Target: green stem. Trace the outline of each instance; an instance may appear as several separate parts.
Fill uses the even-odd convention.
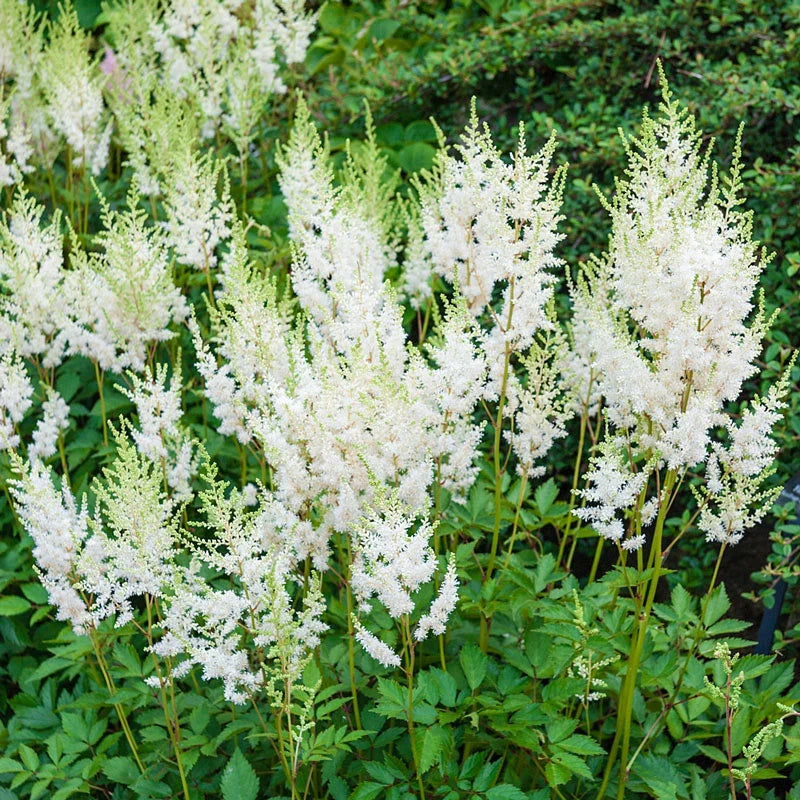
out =
[[[595,553],[588,579],[589,584],[593,583],[596,577],[596,576],[605,539],[602,537],[598,537]]]
[[[292,800],[296,800],[297,797],[296,784],[290,765],[286,757],[282,723],[283,709],[278,709],[275,711],[276,731],[278,742],[279,755],[285,775],[290,784],[292,792]]]
[[[74,190],[72,166],[72,148],[68,145],[66,155],[66,172],[69,215],[71,223],[75,231],[80,231],[80,223],[76,224],[74,202]]]
[[[346,555],[341,543],[341,537],[338,538],[337,543],[339,553],[340,567],[341,574],[345,577],[346,604],[348,625],[348,655],[350,684],[356,730],[361,730],[361,721],[355,676],[355,657],[354,653],[355,633],[353,623],[353,600],[350,585],[350,566],[349,551]]]
[[[97,385],[98,386],[100,407],[102,422],[103,439],[104,447],[108,445],[106,410],[103,388],[104,374],[100,369],[97,361],[94,361],[94,366]]]
[[[180,724],[177,716],[173,719],[170,713],[165,684],[172,685],[172,676],[168,673],[166,678],[162,677],[161,669],[156,655],[153,651],[153,659],[159,682],[159,694],[166,725],[175,756],[185,800],[191,800],[185,770],[183,764],[180,743]],[[145,600],[147,615],[147,629],[146,634],[151,653],[154,642],[152,634],[152,601],[150,595],[145,595]]]
[[[489,560],[484,578],[484,583],[490,580],[494,567],[498,546],[502,504],[502,480],[501,453],[503,418],[503,413],[510,363],[510,350],[507,344],[506,349],[503,376],[495,425],[493,449],[493,460],[495,475],[494,508],[494,519],[492,540]]]
[[[572,512],[575,506],[575,496],[581,472],[588,420],[588,411],[593,377],[590,373],[589,386],[580,421],[579,440],[577,453],[573,469],[573,475],[569,503],[569,509],[563,535],[560,542],[556,566],[560,567],[567,541],[571,533],[573,517]]]
[[[664,525],[677,475],[674,470],[668,470],[662,487],[658,515],[655,526],[648,567],[652,563],[653,571],[647,586],[644,605],[637,614],[638,624],[634,626],[631,652],[621,690],[618,708],[616,732],[607,761],[602,783],[597,795],[597,800],[603,797],[619,752],[621,765],[618,785],[617,800],[623,800],[628,774],[627,768],[634,698],[640,661],[647,634],[647,627],[654,602],[662,566],[662,546]]]
[[[515,510],[515,515],[514,520],[502,571],[498,583],[498,588],[504,577],[509,565],[518,531],[518,525],[523,501],[527,485],[528,475],[528,468],[525,468],[519,491],[519,494]]]
[[[406,671],[408,687],[408,708],[407,721],[413,761],[418,784],[419,796],[420,800],[425,800],[425,792],[422,774],[419,767],[419,760],[414,733],[413,706],[413,683],[415,652],[407,614],[403,619],[403,634],[407,656],[407,666]]]
[[[114,708],[134,758],[141,773],[145,774],[146,770],[141,761],[138,753],[138,749],[124,709],[120,703],[113,703]],[[109,671],[94,629],[89,629],[89,638],[94,650],[96,658],[105,682],[107,689],[112,697],[116,695],[116,687]]]

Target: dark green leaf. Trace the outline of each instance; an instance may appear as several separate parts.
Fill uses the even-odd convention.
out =
[[[437,151],[434,147],[429,144],[422,142],[415,142],[405,146],[398,152],[397,157],[398,162],[402,169],[409,173],[415,173],[421,170],[431,168]]]

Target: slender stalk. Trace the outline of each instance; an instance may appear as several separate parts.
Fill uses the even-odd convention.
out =
[[[350,559],[342,546],[340,537],[337,542],[339,554],[341,571],[344,578],[348,627],[348,654],[351,695],[356,726],[356,730],[361,730],[361,721],[355,676],[355,635],[353,623],[353,600],[350,585]]]
[[[73,168],[72,170],[72,148],[68,144],[66,154],[66,172],[68,203],[70,221],[76,231],[80,230],[80,223],[76,224],[75,216],[74,199]]]
[[[248,176],[248,155],[240,156],[241,190],[242,188],[241,205],[241,213],[242,217],[246,217],[247,209],[247,198]]]
[[[527,466],[524,470],[515,510],[515,515],[512,530],[507,549],[502,571],[498,583],[498,587],[505,576],[507,570],[509,565],[518,531],[518,525],[521,511],[521,507],[527,486],[528,474]]]
[[[665,521],[677,475],[674,470],[668,470],[663,486],[659,487],[660,502],[649,559],[652,564],[653,571],[648,583],[643,607],[637,610],[638,625],[634,626],[631,651],[622,685],[617,714],[617,726],[600,788],[596,797],[600,800],[604,795],[619,752],[620,770],[617,795],[617,800],[623,800],[628,776],[627,769],[634,697],[640,660],[647,635],[647,628],[661,573],[663,532]]]
[[[93,361],[97,385],[98,386],[100,407],[101,412],[103,439],[104,446],[108,446],[107,426],[106,409],[103,389],[104,377],[104,373],[99,367],[97,361]]]
[[[116,713],[133,756],[141,773],[145,774],[146,770],[141,761],[136,743],[126,715],[123,706],[119,703],[114,702],[113,705]],[[108,691],[112,697],[116,694],[116,687],[110,673],[97,637],[95,629],[89,629],[89,638],[91,643]]]
[[[292,800],[296,800],[297,794],[295,782],[291,767],[286,757],[282,723],[283,709],[275,709],[276,732],[278,739],[278,745],[279,755],[286,777],[290,784],[292,791]]]
[[[494,428],[493,461],[495,473],[494,510],[494,519],[492,539],[489,560],[483,582],[490,580],[494,567],[498,548],[502,503],[502,479],[501,454],[503,419],[503,412],[506,396],[507,384],[510,366],[510,347],[506,345],[503,375],[501,390],[498,402],[498,409]]]
[[[732,679],[730,671],[728,670],[725,700],[726,750],[728,765],[728,775],[731,794],[731,800],[736,800],[737,795],[733,773],[732,727],[735,710],[731,705],[730,701],[732,688]]]
[[[420,800],[425,800],[425,792],[422,774],[419,767],[419,761],[414,732],[413,707],[413,684],[415,653],[414,643],[411,634],[408,615],[404,615],[403,620],[403,627],[404,648],[406,652],[406,672],[408,688],[408,705],[407,722],[415,773],[416,773]]]
[[[65,451],[63,431],[59,433],[57,442],[61,465],[62,467],[62,476],[67,485],[67,487],[71,489],[71,485],[67,460]]]
[[[599,536],[597,543],[593,560],[588,579],[589,584],[593,583],[596,577],[605,538]]]
[[[177,715],[173,720],[170,710],[164,684],[172,684],[172,675],[163,676],[156,654],[153,651],[153,659],[159,682],[159,694],[166,725],[174,753],[181,781],[183,794],[186,800],[191,800],[183,762],[180,744],[180,727]],[[146,634],[151,652],[154,642],[152,634],[152,599],[147,593],[145,600],[147,615],[147,627]]]

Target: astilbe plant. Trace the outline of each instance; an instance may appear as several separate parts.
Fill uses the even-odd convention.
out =
[[[122,2],[107,9],[111,50],[102,70],[70,8],[42,42],[36,18],[0,0],[12,36],[0,46],[0,183],[18,185],[0,227],[0,453],[12,470],[7,486],[57,619],[91,642],[91,653],[143,782],[175,766],[185,800],[200,792],[194,740],[186,735],[209,706],[220,736],[203,744],[210,753],[241,732],[270,742],[270,792],[346,796],[344,755],[359,737],[370,737],[355,764],[397,740],[397,755],[369,763],[370,774],[425,796],[455,785],[474,796],[515,797],[520,784],[557,796],[641,792],[636,761],[687,699],[697,699],[697,652],[720,595],[709,589],[698,617],[677,589],[668,609],[656,605],[672,508],[687,505],[681,536],[700,533],[723,550],[764,514],[775,495],[766,482],[777,449],[770,433],[783,408],[790,373],[736,416],[731,408],[752,376],[769,319],[753,294],[764,267],[742,201],[738,140],[730,177],[721,183],[691,119],[665,89],[658,117],[645,116],[639,137],[628,142],[629,171],[606,208],[612,219],[608,251],[567,282],[574,310],[567,326],[556,317],[565,168],[552,169],[556,137],[531,156],[523,132],[509,163],[473,112],[461,139],[402,195],[368,111],[366,142],[346,145],[339,169],[300,97],[289,137],[276,155],[290,247],[268,253],[271,275],[253,253],[256,227],[246,217],[249,167],[269,146],[257,140],[266,99],[283,94],[307,49],[315,16],[297,2]],[[136,698],[152,732],[151,702],[170,745],[169,762],[152,766],[118,685],[119,640],[145,655],[135,679],[146,686]],[[63,144],[71,190],[69,258],[65,259],[62,219],[25,191],[24,176],[35,162],[49,171]],[[677,663],[659,711],[631,754],[639,720],[640,669],[655,657]],[[557,484],[543,481],[547,456],[581,413],[570,502],[557,503]],[[86,173],[103,170],[113,117],[119,169],[135,176],[124,207],[103,198]],[[81,462],[64,440],[93,414],[111,434],[100,468]],[[65,377],[84,357],[95,366],[98,411],[84,409],[85,387],[74,401]],[[775,726],[754,737],[738,767],[729,748],[728,778],[749,784]],[[579,537],[599,539],[586,588],[569,575]],[[237,748],[219,784],[229,800],[235,775],[259,782]],[[603,542],[616,546],[617,569],[597,580]],[[401,721],[404,738],[373,729],[379,716]],[[101,231],[90,234],[90,191],[97,195]],[[670,614],[690,631],[653,632]],[[482,747],[503,755],[479,768]],[[118,405],[108,414],[106,372]],[[19,65],[29,54],[33,79]],[[551,525],[561,540],[544,541]]]
[[[662,76],[663,100],[656,119],[645,114],[638,139],[628,143],[629,163],[627,179],[618,183],[613,201],[605,204],[613,221],[608,253],[590,266],[572,291],[576,312],[572,333],[586,397],[594,389],[602,397],[605,431],[586,475],[587,486],[579,492],[585,504],[574,511],[603,537],[617,544],[623,565],[627,551],[636,551],[639,569],[643,568],[642,548],[652,525],[647,568],[653,570],[637,599],[638,624],[635,628],[618,710],[619,722],[605,773],[604,787],[619,750],[622,767],[618,796],[622,796],[627,775],[632,707],[637,673],[664,559],[666,517],[684,481],[699,472],[706,481],[693,489],[699,506],[692,518],[709,541],[723,544],[712,579],[713,586],[725,544],[738,542],[746,527],[760,520],[777,496],[777,490],[762,488],[777,448],[770,435],[787,389],[788,373],[736,421],[725,404],[738,398],[744,381],[758,369],[754,362],[769,322],[764,317],[763,300],[754,308],[752,296],[766,261],[752,239],[752,216],[741,211],[740,144],[737,138],[730,175],[721,188],[715,166],[708,181],[709,153],[703,152],[693,119],[672,97]]]

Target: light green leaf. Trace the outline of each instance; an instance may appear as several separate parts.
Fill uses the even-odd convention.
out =
[[[0,774],[14,773],[23,771],[24,767],[18,762],[8,757],[0,757]]]
[[[9,617],[15,616],[28,611],[31,607],[31,603],[24,598],[17,596],[0,597],[0,616]]]
[[[461,649],[459,656],[459,661],[464,672],[465,677],[472,691],[475,691],[481,684],[485,678],[488,664],[487,656],[474,643],[470,643]]]
[[[584,760],[570,753],[562,751],[556,751],[552,757],[554,762],[566,768],[572,773],[588,779],[592,779],[592,774]]]
[[[220,785],[222,792],[223,800],[256,800],[259,789],[259,781],[255,772],[241,751],[237,748],[223,771]]]
[[[528,795],[516,787],[510,784],[504,783],[496,786],[488,790],[485,795],[488,800],[528,800]]]
[[[597,743],[592,737],[581,734],[574,734],[568,738],[559,742],[559,747],[572,753],[580,755],[601,755],[605,753],[604,748]]]
[[[730,609],[730,602],[727,593],[723,584],[720,584],[713,592],[709,598],[707,607],[704,615],[703,624],[707,627],[709,627],[723,616]]]
[[[373,800],[386,792],[386,785],[372,781],[368,781],[360,784],[350,795],[349,800]]]
[[[19,755],[25,767],[32,772],[35,772],[39,765],[39,759],[37,754],[32,748],[25,744],[20,744],[19,749]]]
[[[538,486],[534,494],[534,498],[540,515],[545,516],[550,509],[558,494],[558,489],[553,478],[549,478],[546,482]]]
[[[135,782],[139,777],[140,773],[133,759],[129,757],[114,757],[105,760],[102,766],[102,772],[113,782],[117,784],[129,785]]]
[[[419,769],[422,774],[426,773],[439,759],[442,749],[444,739],[442,729],[437,725],[433,725],[423,730],[419,759]]]

